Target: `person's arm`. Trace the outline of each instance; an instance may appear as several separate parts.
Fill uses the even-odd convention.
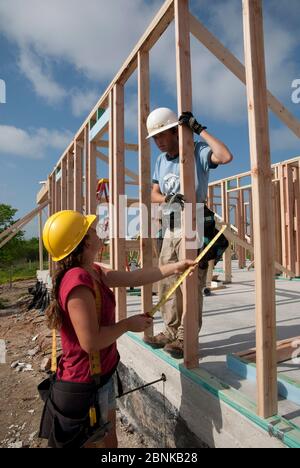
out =
[[[99,328],[98,320],[96,310],[95,298],[91,290],[87,287],[83,286],[79,286],[72,291],[68,298],[67,305],[70,318],[81,347],[87,354],[106,348],[112,344],[122,335],[128,331],[141,332],[148,328],[152,323],[152,319],[144,315],[136,315],[123,320],[113,325]]]
[[[212,135],[206,130],[201,131],[201,136],[207,144],[208,144],[212,151],[211,162],[214,164],[218,165],[222,165],[230,163],[233,159],[233,156],[225,144]]]
[[[184,125],[191,129],[195,133],[201,136],[211,149],[212,151],[211,162],[216,165],[221,165],[231,163],[233,156],[225,144],[216,138],[207,131],[207,127],[204,126],[197,121],[191,112],[184,112],[179,118],[179,125]]]
[[[166,202],[165,201],[166,197],[161,193],[159,184],[153,183],[152,187],[151,198],[152,203],[157,203],[161,204]]]
[[[161,266],[157,268],[151,268],[139,269],[131,272],[115,271],[107,269],[102,267],[102,274],[108,287],[128,287],[141,286],[161,281],[163,279],[173,275],[182,273],[192,266],[193,266],[193,272],[198,264],[191,260],[182,260],[184,261]]]

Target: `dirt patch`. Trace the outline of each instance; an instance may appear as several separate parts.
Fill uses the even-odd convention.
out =
[[[34,285],[35,281],[27,280],[14,283],[11,289],[6,285],[0,285],[0,297],[5,305],[5,309],[0,309],[0,340],[4,340],[6,348],[6,362],[0,365],[0,391],[1,395],[0,406],[0,447],[19,448],[31,447],[30,448],[46,447],[47,442],[37,438],[43,404],[39,397],[36,386],[46,377],[46,373],[40,369],[42,361],[51,356],[51,332],[46,328],[44,316],[35,310],[28,311],[27,308],[32,296],[28,295],[28,288]],[[133,447],[146,447],[142,435],[137,434],[132,426],[127,424],[126,420],[119,412],[117,428],[120,448]]]

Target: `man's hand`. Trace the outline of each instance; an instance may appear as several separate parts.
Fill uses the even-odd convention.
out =
[[[191,112],[183,112],[183,113],[179,118],[179,125],[185,125],[190,128],[193,132],[199,135],[200,135],[203,130],[207,129],[207,127],[205,127],[198,123],[196,119]]]
[[[184,195],[180,194],[181,193],[176,194],[170,193],[172,194],[167,195],[165,199],[165,203],[169,204],[170,206],[174,204],[178,204],[180,205],[182,210],[184,210],[184,204],[185,202]]]

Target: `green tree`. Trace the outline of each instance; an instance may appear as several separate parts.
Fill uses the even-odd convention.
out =
[[[0,248],[0,267],[4,267],[11,266],[19,257],[21,253],[24,240],[24,234],[22,230],[16,234],[16,236],[9,241],[4,247]],[[14,208],[9,205],[4,204],[0,204],[0,233],[4,231],[17,221],[19,219],[14,219],[15,216],[18,210]]]
[[[23,241],[23,247],[22,254],[23,258],[27,260],[28,261],[38,261],[39,257],[39,240],[37,237],[33,237],[32,239],[26,240]],[[44,254],[44,258],[46,258],[47,257],[47,253],[45,247],[43,250]]]

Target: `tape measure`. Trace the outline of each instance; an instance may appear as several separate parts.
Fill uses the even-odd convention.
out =
[[[51,371],[55,373],[57,369],[57,340],[56,331],[54,328],[52,331],[52,346],[51,365]]]
[[[178,287],[180,287],[184,281],[189,275],[192,271],[194,267],[189,267],[179,278],[173,286],[163,295],[161,299],[156,306],[153,307],[151,311],[146,314],[153,317],[160,309],[170,298],[174,294]],[[195,260],[198,264],[202,259],[216,242],[219,238],[225,231],[227,229],[227,225],[224,225],[218,233],[207,246],[200,254]]]
[[[89,354],[89,358],[90,370],[92,376],[100,376],[101,372],[100,351],[96,352],[93,352]],[[101,309],[102,305],[101,296],[98,285],[97,284],[95,280],[93,279],[94,290],[96,296],[95,300],[96,304],[96,308],[97,314],[101,314]]]

